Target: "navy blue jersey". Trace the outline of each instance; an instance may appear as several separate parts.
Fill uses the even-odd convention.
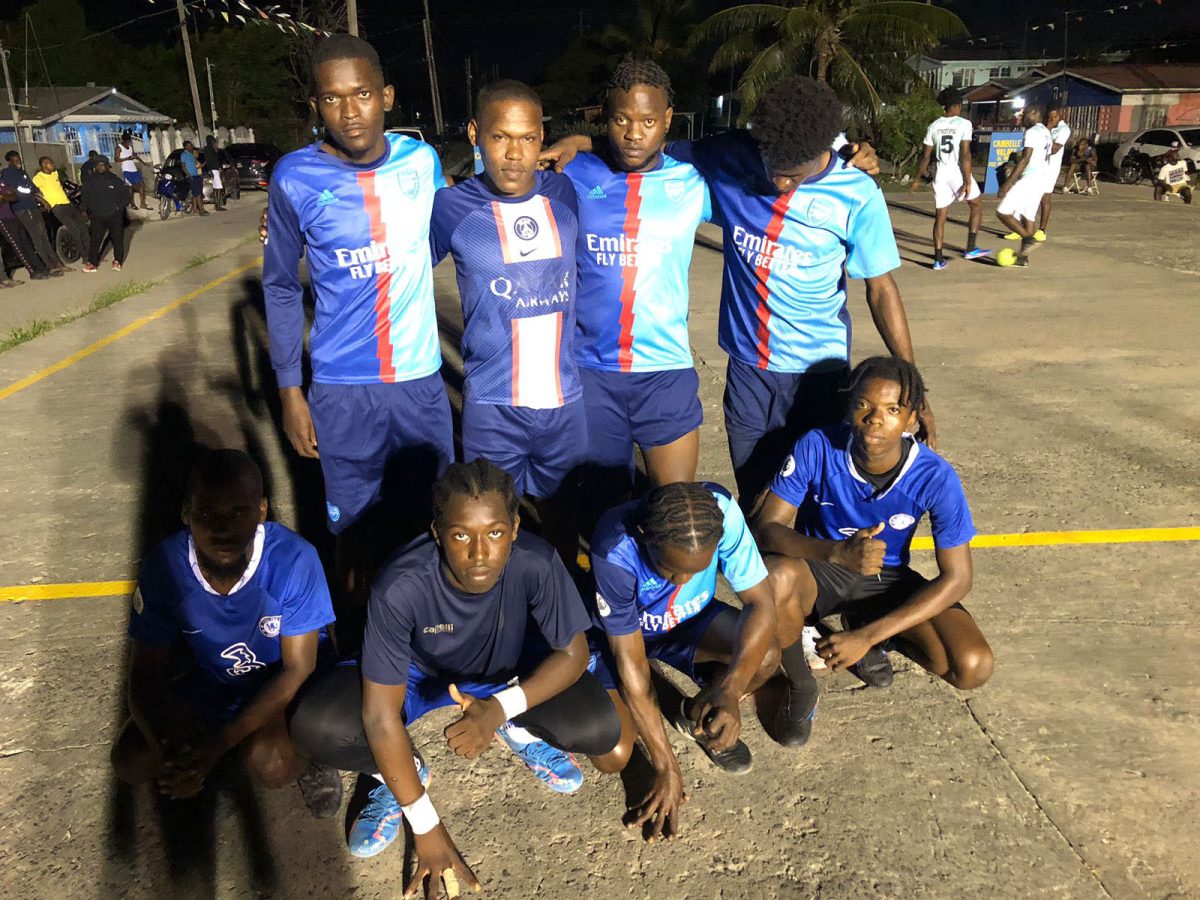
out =
[[[485,177],[474,178],[437,193],[434,202],[430,237],[434,263],[453,253],[465,324],[462,345],[465,374],[464,400],[475,403],[554,409],[579,398],[582,393],[574,351],[577,217],[576,191],[567,177],[553,172],[538,172],[533,192],[519,198],[493,194]]]
[[[851,452],[852,429],[846,424],[808,431],[797,443],[770,487],[774,495],[799,508],[795,529],[811,537],[829,540],[843,540],[858,531],[884,522],[886,528],[876,537],[887,544],[884,564],[890,567],[905,566],[909,563],[911,542],[920,519],[928,512],[935,546],[941,550],[967,544],[976,533],[960,479],[951,465],[931,449],[914,441],[899,474],[888,488],[881,493],[857,471]]]
[[[312,545],[280,524],[271,522],[259,527],[255,537],[251,560],[240,581],[227,596],[214,592],[200,572],[189,530],[180,531],[154,548],[142,562],[127,634],[142,645],[167,647],[182,634],[200,671],[221,685],[243,691],[257,690],[281,660],[280,637],[319,632],[322,640],[334,618],[329,590],[318,555]]]
[[[430,536],[419,539],[401,551],[379,572],[372,590],[362,656],[362,675],[375,683],[399,686],[408,682],[410,662],[428,674],[446,679],[462,678],[480,681],[507,680],[519,674],[517,668],[531,639],[561,650],[588,627],[589,619],[575,585],[552,546],[522,530],[513,544],[510,559],[497,584],[485,594],[467,594],[452,587],[447,579],[437,545]]]
[[[735,131],[694,142],[674,142],[666,146],[667,154],[694,165],[706,179],[711,193],[713,220],[724,229],[724,265],[719,325],[719,345],[737,361],[773,372],[802,373],[818,362],[849,359],[850,321],[847,308],[846,279],[879,277],[901,266],[884,196],[873,180],[832,153],[827,167],[785,194],[776,194],[757,146],[748,132]]]
[[[393,383],[421,378],[438,371],[441,365],[428,246],[429,219],[435,191],[446,184],[436,152],[428,145],[400,135],[387,135],[387,153],[374,163],[358,166],[326,153],[318,142],[283,156],[273,171],[268,198],[269,239],[264,247],[263,277],[272,364],[280,387],[300,386],[304,320],[299,262],[305,252],[315,307],[310,343],[314,381],[329,384]]]
[[[601,517],[591,543],[591,562],[597,590],[594,602],[594,622],[610,635],[619,636],[640,631],[647,637],[660,636],[701,611],[715,596],[718,569],[737,593],[763,582],[768,573],[739,506],[726,489],[717,484],[705,483],[724,514],[724,531],[709,566],[702,572],[696,573],[685,585],[674,585],[659,575],[647,558],[635,536],[633,519],[638,510],[639,501],[632,501],[611,509]]]

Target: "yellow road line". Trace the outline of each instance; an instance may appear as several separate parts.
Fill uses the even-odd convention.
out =
[[[262,260],[256,260],[239,267],[171,302],[137,319],[114,332],[55,363],[9,385],[0,390],[1,401],[74,364],[190,302],[208,291],[260,265]]]
[[[1039,532],[979,535],[971,542],[973,548],[1006,548],[1077,545],[1113,543],[1145,543],[1191,541],[1200,541],[1200,527],[1172,527],[1129,529]],[[0,586],[0,602],[35,600],[80,599],[131,595],[135,587],[134,581],[106,581],[102,582],[89,582]],[[912,550],[932,550],[933,546],[931,538],[919,537],[913,540]]]

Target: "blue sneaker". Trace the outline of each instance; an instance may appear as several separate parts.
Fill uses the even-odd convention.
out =
[[[941,270],[946,268],[948,264],[947,260],[943,258],[939,258],[934,260],[932,268],[935,271]]]
[[[352,855],[361,858],[370,858],[380,853],[397,838],[402,828],[403,814],[402,808],[386,784],[382,783],[369,792],[368,801],[354,822],[348,837],[348,847]]]
[[[575,793],[583,784],[583,774],[573,756],[539,739],[527,744],[518,743],[509,736],[509,722],[499,728],[497,734],[516,756],[522,760],[536,777],[544,783],[554,792],[565,794]]]
[[[403,814],[402,808],[386,784],[380,783],[368,793],[368,801],[353,824],[347,841],[350,852],[356,857],[367,858],[377,855],[393,842],[399,834],[402,826]],[[421,785],[427,788],[431,780],[430,771],[420,754],[416,753],[414,757]]]
[[[966,251],[963,255],[963,259],[972,260],[990,256],[991,252],[990,249],[980,248],[979,247]]]

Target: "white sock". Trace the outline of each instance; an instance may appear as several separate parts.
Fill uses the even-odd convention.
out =
[[[521,745],[525,745],[535,742],[539,739],[523,728],[516,725],[510,720],[503,727],[508,738],[514,743]]]
[[[378,773],[374,773],[370,776],[382,784],[386,784],[386,782],[382,775]]]

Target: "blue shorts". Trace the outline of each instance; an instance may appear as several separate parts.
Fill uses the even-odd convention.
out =
[[[514,480],[517,494],[543,499],[555,496],[573,471],[584,462],[588,440],[588,427],[583,400],[576,400],[557,408],[542,409],[464,402],[462,413],[462,445],[464,462],[484,457],[509,473]]]
[[[308,396],[325,484],[327,523],[334,535],[345,531],[371,507],[384,500],[400,509],[413,504],[414,495],[426,493],[454,457],[452,426],[449,403],[440,373],[436,373],[406,382],[345,385],[313,382]]]
[[[136,171],[123,171],[123,177],[127,184],[134,186],[139,185],[143,183],[143,177],[140,171],[134,170]]]
[[[455,705],[448,692],[449,685],[453,682],[462,694],[468,694],[481,699],[489,697],[509,686],[510,682],[502,681],[477,682],[463,679],[452,679],[448,680],[430,674],[410,663],[403,714],[404,723],[410,724],[430,712],[443,707]],[[515,677],[511,683],[517,683]]]
[[[274,665],[265,676],[256,678],[252,689],[240,689],[219,682],[198,668],[193,668],[171,682],[168,688],[169,693],[175,702],[193,711],[200,720],[216,729],[228,724],[248,705],[269,678],[277,672],[279,667]]]
[[[203,195],[203,175],[194,175],[189,177],[190,193],[195,197],[199,197]]]
[[[804,373],[772,372],[729,358],[723,405],[729,449],[742,506],[749,506],[766,488],[799,437],[813,428],[836,423],[846,415],[847,398],[842,392],[848,373],[848,364],[839,360],[817,366]]]
[[[588,462],[606,468],[625,468],[633,475],[633,443],[645,449],[668,445],[699,428],[703,420],[703,410],[698,396],[699,380],[694,368],[651,372],[623,372],[580,367],[588,431]]]
[[[716,617],[727,612],[737,615],[739,610],[719,600],[711,600],[701,611],[664,634],[654,637],[643,635],[647,658],[661,661],[698,683],[698,679],[694,667],[694,656],[702,638]],[[587,632],[590,655],[588,669],[608,691],[617,689],[617,665],[609,644],[607,635],[600,629],[594,628]]]

